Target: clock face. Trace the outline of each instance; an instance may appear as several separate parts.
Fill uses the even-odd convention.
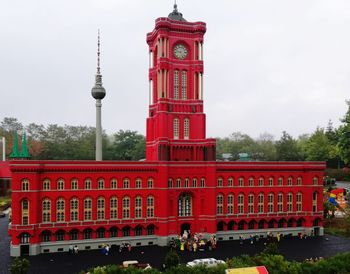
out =
[[[184,45],[180,44],[177,44],[174,48],[174,54],[177,59],[181,59],[181,60],[185,59],[188,53],[187,49]]]

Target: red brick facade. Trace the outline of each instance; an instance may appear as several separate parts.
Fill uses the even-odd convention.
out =
[[[215,140],[205,138],[205,115],[203,111],[203,36],[206,30],[205,22],[192,23],[172,20],[168,18],[159,18],[153,31],[146,36],[150,51],[150,98],[149,115],[147,119],[146,160],[138,162],[94,161],[11,161],[13,187],[12,220],[9,230],[11,237],[11,256],[27,253],[33,255],[44,252],[68,251],[68,245],[78,245],[80,249],[97,248],[104,243],[117,244],[127,241],[135,245],[157,244],[166,245],[169,239],[181,233],[184,229],[202,233],[206,236],[216,234],[219,240],[236,239],[241,234],[264,234],[268,231],[290,234],[311,233],[322,234],[322,181],[325,162],[215,162]]]

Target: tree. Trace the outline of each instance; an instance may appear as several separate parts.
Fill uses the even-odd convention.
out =
[[[283,131],[281,138],[276,143],[277,160],[282,161],[297,161],[301,160],[301,155],[300,151],[297,146],[297,141],[294,139],[287,132]]]
[[[259,137],[256,141],[256,147],[255,152],[257,156],[256,157],[257,160],[270,161],[276,160],[277,155],[275,143],[273,135],[272,135],[268,133],[264,133],[259,136]]]
[[[325,133],[323,128],[317,128],[316,130],[310,137],[306,143],[306,160],[313,161],[325,161],[331,158],[332,148],[332,146],[326,134]]]
[[[114,136],[114,141],[112,146],[113,154],[113,158],[116,160],[139,160],[145,158],[145,138],[143,135],[139,134],[135,131],[125,130],[127,131],[119,130]]]
[[[10,267],[10,270],[11,274],[24,274],[28,273],[29,268],[30,264],[28,260],[24,258],[16,257],[12,263]]]
[[[346,101],[348,108],[347,112],[342,120],[340,121],[344,124],[340,126],[339,131],[339,135],[338,146],[340,151],[340,155],[341,159],[346,163],[344,164],[349,164],[350,162],[350,100]]]
[[[176,251],[172,250],[166,254],[165,261],[165,265],[167,269],[178,266],[180,262],[180,258]]]

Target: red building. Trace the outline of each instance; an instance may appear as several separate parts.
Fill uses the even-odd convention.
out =
[[[323,234],[322,221],[322,181],[325,162],[220,162],[215,160],[215,139],[206,138],[206,124],[203,109],[203,38],[207,25],[202,22],[187,22],[175,7],[174,11],[166,18],[157,18],[153,31],[147,34],[150,57],[149,79],[150,87],[149,117],[147,118],[146,161],[135,162],[107,161],[11,161],[12,183],[12,222],[9,227],[11,238],[11,255],[29,254],[34,255],[45,252],[67,251],[70,245],[78,245],[79,249],[95,249],[103,244],[118,245],[126,241],[134,245],[147,245],[151,244],[166,245],[171,238],[180,234],[185,230],[201,232],[205,238],[215,234],[219,240],[237,239],[241,235],[276,233],[291,234],[306,233]]]

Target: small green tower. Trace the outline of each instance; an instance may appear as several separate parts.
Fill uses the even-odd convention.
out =
[[[27,144],[26,134],[24,132],[22,139],[22,148],[21,152],[19,152],[18,143],[18,136],[17,131],[14,136],[13,142],[13,146],[12,151],[9,157],[12,159],[30,159],[31,157],[29,153],[28,147]]]
[[[25,159],[30,159],[31,157],[29,153],[29,151],[27,145],[26,133],[24,132],[22,139],[22,150],[20,154],[20,158]]]
[[[8,156],[13,159],[17,159],[20,158],[20,154],[18,148],[18,138],[17,131],[14,135],[13,144],[12,151],[10,155]]]

